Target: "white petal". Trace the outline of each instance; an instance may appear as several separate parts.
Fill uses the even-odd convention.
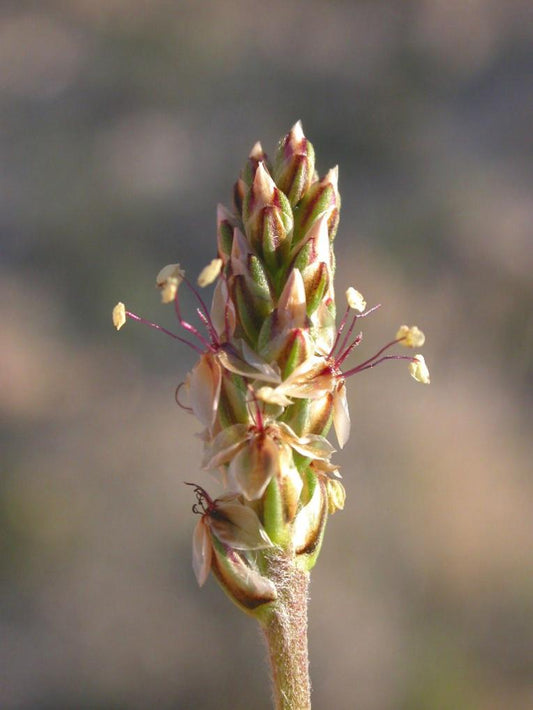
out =
[[[337,438],[340,448],[343,448],[349,438],[350,432],[350,420],[349,411],[346,394],[346,388],[343,381],[338,387],[334,394],[333,407],[333,422]]]
[[[231,460],[238,451],[240,447],[244,446],[248,437],[248,426],[243,424],[236,424],[222,430],[215,438],[211,445],[205,450],[204,468],[209,469],[214,469]]]
[[[281,393],[289,397],[312,399],[317,399],[321,397],[325,394],[332,391],[335,385],[335,378],[325,358],[317,356],[311,356],[298,366],[283,382],[277,389]]]
[[[200,588],[204,584],[210,571],[212,555],[212,548],[211,541],[209,537],[209,533],[205,525],[203,517],[198,521],[193,534],[193,569]]]
[[[221,516],[215,515],[209,518],[207,522],[214,534],[219,540],[235,549],[249,550],[260,549],[273,546],[273,544],[262,526],[256,513],[249,507],[237,502],[217,501],[217,511]]]
[[[235,456],[231,462],[228,475],[238,484],[240,490],[247,500],[256,500],[261,498],[268,484],[273,476],[277,475],[280,467],[280,455],[278,447],[269,436],[261,436],[250,440]]]
[[[218,407],[222,377],[219,363],[211,353],[206,353],[200,357],[200,359],[188,377],[190,403],[195,415],[204,426],[208,428],[212,426]]]
[[[214,290],[210,314],[211,319],[218,335],[229,339],[233,335],[236,324],[235,307],[228,295],[227,283],[222,279],[217,282]]]
[[[321,435],[309,434],[299,438],[287,424],[280,422],[278,426],[280,430],[280,437],[285,443],[304,456],[327,461],[335,450],[329,441]]]
[[[244,342],[241,340],[239,344],[242,351],[242,355],[235,350],[228,348],[219,350],[218,357],[222,365],[231,372],[247,377],[277,384],[280,382],[280,377],[279,370],[274,368],[263,360]]]

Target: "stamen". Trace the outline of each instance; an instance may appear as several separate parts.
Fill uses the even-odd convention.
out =
[[[192,349],[199,354],[203,354],[203,350],[202,350],[192,343],[161,326],[135,314],[129,311],[125,311],[126,315],[132,319],[135,320],[164,333],[176,340],[180,341]]]
[[[367,369],[370,369],[387,360],[404,360],[412,362],[416,361],[415,357],[403,355],[390,355],[382,357],[378,359],[379,353],[376,354],[376,355],[365,362],[343,374],[345,378]],[[387,348],[383,348],[380,352],[382,352]],[[390,347],[390,343],[389,346],[385,347]]]
[[[343,351],[335,361],[335,367],[339,368],[340,366],[353,350],[359,345],[363,338],[362,331],[356,337],[352,343]]]
[[[255,406],[255,417],[253,412],[250,412],[256,428],[260,431],[264,431],[264,424],[263,413],[260,407],[258,399],[254,390],[249,383],[247,386],[249,392],[251,396],[251,401]]]
[[[210,313],[202,297],[186,277],[184,277],[183,281],[188,287],[200,304],[202,313],[198,309],[197,311],[200,317],[206,326],[214,343],[218,344],[218,335],[210,317]]]
[[[337,346],[340,336],[342,333],[346,323],[348,315],[351,307],[347,306],[344,314],[339,326],[335,340],[333,345],[328,355],[328,358],[332,357],[333,353]]]
[[[180,308],[179,303],[179,298],[177,294],[174,300],[175,311],[179,322],[182,327],[189,332],[199,339],[202,344],[209,350],[213,350],[211,343],[206,340],[201,334],[194,326],[183,319]],[[198,352],[202,352],[201,350]]]
[[[342,344],[339,346],[340,356],[343,362],[346,357],[361,340],[357,335],[356,342],[352,343],[349,347],[348,353],[343,352],[355,326],[356,321],[360,318],[363,318],[369,315],[381,307],[381,304],[377,304],[363,313],[356,313],[353,318],[351,325],[347,333],[343,339]],[[351,309],[348,305],[338,329],[336,339],[328,357],[332,357],[333,353],[337,348],[340,336],[341,335],[346,324],[348,315]]]

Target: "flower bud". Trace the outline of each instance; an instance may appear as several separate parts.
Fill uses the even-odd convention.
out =
[[[267,157],[262,148],[260,142],[256,142],[250,152],[247,162],[244,167],[239,178],[234,186],[234,203],[238,214],[242,216],[243,205],[245,197],[253,181],[258,166],[260,162],[267,163]]]
[[[311,143],[305,138],[300,120],[291,128],[291,131],[279,142],[274,163],[274,179],[277,185],[287,196],[291,205],[296,205],[308,189],[314,176],[315,153]]]
[[[270,313],[272,309],[272,301],[265,298],[264,293],[250,278],[246,278],[243,274],[232,277],[231,286],[232,300],[236,308],[238,319],[238,323],[242,329],[243,333],[252,345],[256,344],[258,336],[265,319]]]
[[[271,270],[277,270],[288,254],[292,235],[293,220],[291,207],[285,195],[276,187],[263,162],[260,162],[254,176],[253,182],[243,204],[243,220],[247,238],[252,248],[259,256],[264,256],[267,267]]]
[[[317,219],[327,213],[328,232],[329,240],[333,241],[338,226],[340,206],[340,196],[338,190],[338,168],[332,168],[322,180],[314,182],[294,210],[294,230],[293,243],[297,243],[304,239]]]
[[[328,234],[328,217],[327,212],[315,222],[304,241],[299,243],[297,250],[292,263],[292,267],[300,270],[304,281],[308,316],[313,313],[324,299],[326,293],[332,284],[333,280],[333,271],[331,259],[331,249]]]
[[[225,264],[227,261],[232,249],[234,228],[236,228],[236,221],[234,217],[224,206],[219,204],[217,208],[217,238],[218,254]]]

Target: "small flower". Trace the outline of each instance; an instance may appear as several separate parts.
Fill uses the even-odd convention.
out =
[[[223,260],[220,258],[215,258],[205,267],[203,269],[199,275],[197,281],[198,285],[203,288],[209,285],[214,282],[219,275],[223,265]]]
[[[396,333],[396,338],[399,343],[400,344],[406,347],[415,348],[422,347],[425,341],[425,335],[416,325],[410,327],[406,325],[402,325]]]
[[[255,500],[261,497],[273,476],[277,478],[285,474],[291,460],[290,448],[306,457],[328,461],[334,450],[330,443],[322,436],[311,434],[299,438],[288,425],[282,422],[265,422],[260,419],[258,423],[250,425],[235,424],[221,431],[216,437],[208,449],[204,465],[206,469],[215,469],[229,463],[228,472],[229,478],[240,492],[249,500]]]
[[[230,558],[235,562],[238,558],[238,551],[253,551],[273,547],[273,544],[254,511],[240,502],[236,496],[225,496],[219,499],[212,500],[205,490],[195,484],[186,484],[194,486],[197,501],[192,510],[200,516],[193,535],[193,567],[199,586],[203,586],[211,569],[214,555]],[[239,584],[243,563],[242,558],[237,568],[238,574],[232,583]],[[253,574],[251,568],[248,573]]]
[[[365,311],[367,305],[361,293],[354,288],[350,286],[346,291],[346,296],[347,302],[349,307],[361,313]]]
[[[178,288],[186,273],[181,269],[179,264],[169,264],[161,269],[156,278],[156,285],[161,291],[161,297],[162,303],[170,303],[175,300]]]
[[[409,365],[409,370],[412,377],[418,382],[425,384],[430,384],[430,376],[429,371],[425,362],[424,358],[420,353],[414,356],[413,362],[412,360]]]
[[[113,308],[112,317],[113,323],[117,330],[118,331],[126,322],[126,312],[124,303],[120,302]]]

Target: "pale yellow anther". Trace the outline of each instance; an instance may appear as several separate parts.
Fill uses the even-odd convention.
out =
[[[202,270],[198,277],[197,282],[200,287],[205,287],[209,285],[214,282],[220,273],[223,264],[223,260],[219,258],[215,258],[206,266]]]
[[[425,384],[430,384],[430,376],[428,368],[425,362],[424,357],[420,354],[415,355],[414,360],[409,363],[409,370],[412,377],[418,382]]]
[[[353,287],[349,287],[346,291],[346,297],[348,305],[352,309],[356,310],[359,312],[363,312],[366,307],[366,302],[362,294]]]
[[[415,348],[422,347],[425,341],[425,334],[416,326],[412,326],[402,325],[396,333],[396,339],[401,341],[400,344],[406,347]]]
[[[169,303],[173,302],[176,296],[178,288],[186,273],[181,269],[179,264],[169,264],[161,269],[156,278],[156,285],[161,291],[161,295],[162,303]]]
[[[118,331],[126,322],[126,312],[124,303],[120,302],[113,308],[112,317],[113,323],[117,330]]]

